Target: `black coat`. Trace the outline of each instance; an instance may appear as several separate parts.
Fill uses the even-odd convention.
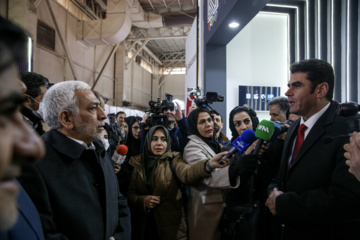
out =
[[[21,240],[25,239],[30,240],[44,240],[43,230],[41,224],[39,215],[33,203],[20,184],[20,192],[17,199],[18,214],[18,218],[16,224],[9,230],[5,232],[0,233],[0,240]]]
[[[336,113],[338,102],[332,102],[330,106],[315,124],[305,139],[292,167],[288,170],[288,162],[299,125],[300,119],[293,123],[288,132],[285,141],[283,154],[278,175],[269,187],[269,189],[277,187],[285,193],[276,198],[277,218],[285,225],[284,232],[284,239],[318,239],[334,240],[343,239],[360,239],[360,184],[353,175],[348,172],[348,168],[345,163],[343,144],[349,138],[337,137],[347,133],[348,118],[338,117]]]
[[[46,154],[43,160],[38,164],[24,168],[20,181],[38,209],[43,227],[45,239],[83,239],[92,240],[109,239],[112,235],[117,239],[130,239],[130,216],[127,201],[119,191],[118,185],[113,166],[100,141],[93,142],[97,150],[86,150],[84,146],[72,140],[56,130],[51,130],[42,136],[46,147]]]
[[[240,176],[240,186],[235,189],[230,189],[227,196],[226,206],[220,228],[222,233],[222,240],[240,239],[243,240],[254,240],[271,239],[269,232],[270,225],[273,220],[269,211],[265,204],[267,197],[267,187],[278,170],[284,141],[277,139],[271,143],[268,149],[261,157],[260,161],[261,163],[256,170],[247,174],[249,176]],[[240,163],[242,160],[243,153],[237,152],[232,163]],[[221,149],[227,151],[233,146],[230,144]],[[239,220],[242,215],[241,224]]]

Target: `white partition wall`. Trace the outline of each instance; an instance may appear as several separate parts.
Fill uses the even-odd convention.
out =
[[[287,89],[289,60],[288,59],[288,39],[287,28],[288,20],[286,15],[259,13],[232,41],[227,44],[226,55],[227,67],[226,71],[227,77],[226,103],[227,111],[227,116],[234,107],[238,105],[238,93],[239,85],[262,86],[277,86],[281,87],[281,95],[283,96]],[[257,112],[260,120],[270,118],[269,112]],[[231,136],[229,128],[227,130],[227,136]]]

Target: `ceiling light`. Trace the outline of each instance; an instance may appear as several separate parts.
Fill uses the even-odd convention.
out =
[[[237,28],[240,24],[237,22],[231,22],[229,25],[230,28]]]

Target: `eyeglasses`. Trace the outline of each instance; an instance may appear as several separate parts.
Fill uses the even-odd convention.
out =
[[[37,101],[37,100],[29,95],[28,95],[31,99],[39,104],[42,102]]]

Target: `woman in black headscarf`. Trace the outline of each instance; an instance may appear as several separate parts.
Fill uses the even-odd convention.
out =
[[[191,186],[188,204],[189,233],[190,239],[208,239],[206,240],[220,239],[220,234],[218,230],[218,225],[222,215],[226,199],[227,189],[239,186],[239,177],[233,181],[230,181],[229,172],[229,167],[225,167],[212,172],[211,177],[205,179],[198,183]],[[207,108],[197,108],[190,113],[188,117],[189,126],[191,134],[188,138],[190,139],[184,150],[184,160],[190,164],[195,164],[206,159],[210,159],[221,151],[220,145],[216,141],[214,135],[213,126],[214,126],[211,114]]]
[[[121,164],[119,172],[118,171],[117,176],[119,184],[120,192],[125,195],[126,195],[131,178],[132,172],[133,172],[133,168],[129,163],[130,158],[133,156],[139,155],[140,153],[141,137],[141,130],[138,122],[142,120],[141,119],[140,117],[130,116],[125,118],[125,121],[128,126],[128,132],[127,136],[126,145],[128,148],[128,152],[127,152],[125,161]]]
[[[171,152],[171,138],[167,129],[163,126],[158,125],[151,128],[145,137],[144,150],[142,154],[131,158],[130,163],[134,168],[131,181],[127,195],[132,215],[132,239],[135,240],[165,239],[163,240],[187,239],[187,228],[182,195],[180,189],[180,182],[187,184],[194,184],[202,179],[210,176],[211,170],[217,167],[223,167],[227,164],[221,165],[217,162],[225,153],[219,154],[211,159],[204,159],[192,165],[188,165],[182,158],[178,152]]]
[[[128,127],[128,133],[126,143],[127,148],[128,146],[128,151],[126,156],[128,160],[133,156],[138,155],[140,154],[141,138],[141,130],[139,124],[140,120],[141,122],[141,117],[130,116],[125,118],[125,122],[127,123]]]
[[[236,153],[233,161],[238,162],[242,169],[239,171],[240,179],[240,186],[235,189],[231,189],[228,194],[224,216],[221,224],[222,240],[238,239],[249,240],[255,240],[270,239],[267,230],[266,221],[268,210],[265,206],[265,202],[267,198],[267,188],[274,174],[272,169],[273,165],[273,160],[265,141],[260,152],[261,158],[257,160],[250,155],[251,151],[255,149],[256,141],[243,153]],[[247,129],[251,129],[255,131],[259,123],[257,116],[255,111],[249,107],[243,106],[236,106],[230,113],[229,124],[232,134],[232,142]]]

